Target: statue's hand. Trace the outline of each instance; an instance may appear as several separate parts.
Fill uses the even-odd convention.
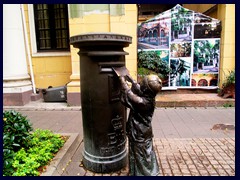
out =
[[[135,82],[133,78],[129,75],[124,76],[126,77],[126,80],[132,83],[134,83]]]
[[[125,82],[125,77],[123,76],[119,76],[119,80],[122,82]]]

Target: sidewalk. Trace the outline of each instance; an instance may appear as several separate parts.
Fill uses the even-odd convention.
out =
[[[235,108],[213,107],[178,107],[176,108],[156,108],[152,123],[154,135],[154,146],[159,163],[161,176],[207,176],[209,175],[218,176],[224,175],[229,176],[235,176],[235,127],[235,112]],[[33,124],[33,128],[49,129],[57,133],[79,133],[81,140],[69,162],[65,164],[60,174],[63,176],[124,176],[128,175],[128,167],[124,168],[120,171],[106,174],[96,173],[87,170],[81,165],[83,144],[82,137],[83,137],[82,122],[81,107],[67,107],[66,103],[46,103],[36,102],[20,107],[4,107],[4,110],[15,109],[27,116]]]
[[[162,93],[164,94],[158,94],[156,97],[156,106],[159,107],[212,107],[235,106],[235,99],[229,98],[225,99],[221,97],[220,97],[215,93],[204,93],[196,94],[192,93],[178,94],[166,94]],[[24,109],[31,110],[63,110],[67,111],[76,110],[80,110],[82,106],[68,106],[68,104],[63,102],[64,103],[47,103],[42,100],[44,99],[41,99],[37,101],[32,101],[29,103],[23,106],[5,106],[5,108],[8,108],[24,110]]]

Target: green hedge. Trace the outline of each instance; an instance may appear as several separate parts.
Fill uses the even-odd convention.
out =
[[[9,111],[4,111],[3,114],[3,162],[4,160],[3,168],[3,176],[36,176],[40,175],[39,168],[48,164],[49,162],[64,144],[65,140],[58,134],[54,134],[52,131],[48,130],[36,129],[36,131],[32,132],[33,128],[32,125],[25,115],[24,116],[18,112],[13,110]]]

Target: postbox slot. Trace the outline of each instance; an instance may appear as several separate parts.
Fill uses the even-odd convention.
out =
[[[123,62],[100,62],[98,63],[99,67],[99,72],[102,73],[112,73],[113,71],[112,67],[120,67],[125,66],[125,63]]]
[[[113,72],[112,68],[108,67],[101,67],[100,72],[102,73],[106,73]]]
[[[111,67],[115,66],[119,67],[120,66],[125,66],[125,62],[99,62],[98,64],[101,66],[107,67]]]

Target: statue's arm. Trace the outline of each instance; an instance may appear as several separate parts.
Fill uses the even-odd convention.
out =
[[[129,86],[128,86],[124,76],[120,76],[119,78],[121,85],[122,91],[125,91],[123,92],[130,90]]]
[[[132,84],[132,88],[131,89],[133,92],[134,93],[138,95],[141,95],[142,93],[141,89],[140,88],[140,84],[139,84],[129,75],[126,76],[126,77],[128,81],[130,81]]]
[[[119,78],[121,83],[122,89],[123,92],[121,93],[124,93],[129,100],[135,104],[142,104],[143,102],[143,98],[142,98],[135,94],[134,93],[131,89],[127,84],[125,78],[122,76]]]

